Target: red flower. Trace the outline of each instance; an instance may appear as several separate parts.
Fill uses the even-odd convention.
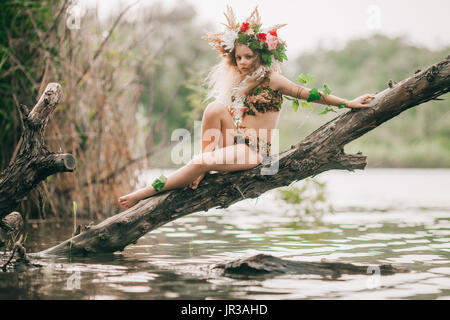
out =
[[[240,111],[245,113],[246,112],[250,110],[250,108],[248,107],[243,107],[245,108],[241,108]]]
[[[269,32],[272,36],[277,37],[277,30],[275,29],[270,30]]]
[[[243,94],[247,96],[249,94],[246,92]]]
[[[247,31],[249,28],[249,23],[247,22],[243,22],[241,28],[239,29],[243,32]]]
[[[266,40],[266,33],[258,33],[257,36],[258,41],[265,42]]]

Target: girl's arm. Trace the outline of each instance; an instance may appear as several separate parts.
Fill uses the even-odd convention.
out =
[[[291,81],[278,73],[272,73],[270,77],[270,81],[272,89],[280,91],[283,95],[287,95],[298,99],[307,100],[310,94],[308,88],[296,84]],[[368,108],[369,106],[363,103],[372,99],[376,96],[372,94],[366,94],[354,99],[350,101],[330,94],[324,94],[322,91],[318,90],[321,94],[321,99],[313,101],[320,104],[335,106],[338,106],[344,104],[349,108]]]

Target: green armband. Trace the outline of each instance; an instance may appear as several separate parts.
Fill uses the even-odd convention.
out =
[[[153,181],[152,186],[156,191],[159,191],[163,189],[164,185],[167,180],[167,178],[163,175],[161,175],[161,176]]]

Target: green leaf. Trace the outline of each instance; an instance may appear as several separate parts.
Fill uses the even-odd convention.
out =
[[[261,50],[262,48],[262,43],[255,40],[256,41],[250,41],[249,47],[253,50]]]
[[[167,180],[167,178],[163,175],[162,174],[159,178],[155,179],[152,185],[156,191],[161,191],[159,190],[163,189],[164,185]]]
[[[321,96],[321,93],[319,92],[317,88],[314,88],[309,91],[310,94],[307,100],[308,102],[317,101],[315,100],[320,100]]]
[[[289,96],[282,96],[286,99],[293,102],[292,107],[296,112],[297,110],[299,105],[300,105],[305,108],[312,109],[312,107],[311,103],[307,102],[308,101],[299,100],[295,98],[293,98]]]
[[[249,115],[256,115],[252,109],[251,109],[246,113]]]
[[[77,202],[75,201],[73,201],[73,211],[75,218],[76,216],[77,206]]]
[[[74,223],[74,227],[73,234],[75,234],[77,229],[76,215],[77,209],[77,202],[75,201],[73,201],[73,207]]]
[[[331,93],[331,91],[327,85],[328,84],[324,84],[324,88],[323,93],[327,95]]]
[[[309,73],[306,75],[302,73],[299,76],[299,77],[298,81],[304,84],[312,83],[314,81],[313,77],[311,73]]]
[[[327,114],[329,112],[333,112],[337,113],[336,112],[334,109],[330,108],[327,106],[325,108],[320,114]]]
[[[287,56],[286,56],[284,47],[282,47],[278,46],[276,50],[275,49],[273,54],[275,59],[281,62],[283,62],[284,59],[287,60]]]
[[[244,33],[239,33],[238,36],[239,42],[245,45],[249,44],[248,43],[248,39],[249,41],[250,36]]]
[[[288,60],[286,53],[286,49],[284,45],[280,44],[279,43],[276,49],[274,54],[275,58],[281,62],[284,60]]]
[[[312,106],[310,102],[304,101],[300,101],[301,106],[305,108],[312,109]]]
[[[296,113],[299,107],[299,100],[297,99],[293,99],[292,108],[293,108]]]
[[[261,24],[258,25],[252,24],[251,27],[254,31],[254,33],[258,33],[260,31],[261,25]]]
[[[91,120],[94,118],[95,114],[95,110],[92,106],[90,109],[89,118]]]
[[[262,52],[261,56],[262,58],[263,64],[264,64],[268,66],[270,66],[272,62],[271,54],[270,53]]]
[[[339,109],[346,108],[346,104],[344,103],[338,106]]]

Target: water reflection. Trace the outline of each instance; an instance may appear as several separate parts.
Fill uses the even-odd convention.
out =
[[[356,174],[345,172],[329,172],[317,178],[328,183],[328,198],[337,212],[324,215],[321,221],[300,219],[290,205],[278,200],[275,192],[267,192],[257,199],[248,199],[223,210],[212,209],[205,213],[196,213],[167,224],[141,238],[135,245],[128,246],[124,252],[104,255],[39,260],[43,267],[22,273],[0,273],[0,299],[226,299],[230,298],[261,299],[424,299],[450,298],[450,200],[442,190],[450,190],[450,170],[367,170]],[[369,275],[344,275],[337,280],[327,282],[319,275],[280,275],[266,279],[231,279],[210,268],[215,264],[251,256],[259,252],[297,261],[319,261],[324,258],[331,261],[362,263],[368,265],[392,264],[410,269],[410,273],[381,276],[380,282],[374,289],[368,286]],[[28,251],[38,251],[58,243],[69,236],[71,225],[55,234],[50,225],[29,232]],[[155,177],[161,172],[155,171]]]

